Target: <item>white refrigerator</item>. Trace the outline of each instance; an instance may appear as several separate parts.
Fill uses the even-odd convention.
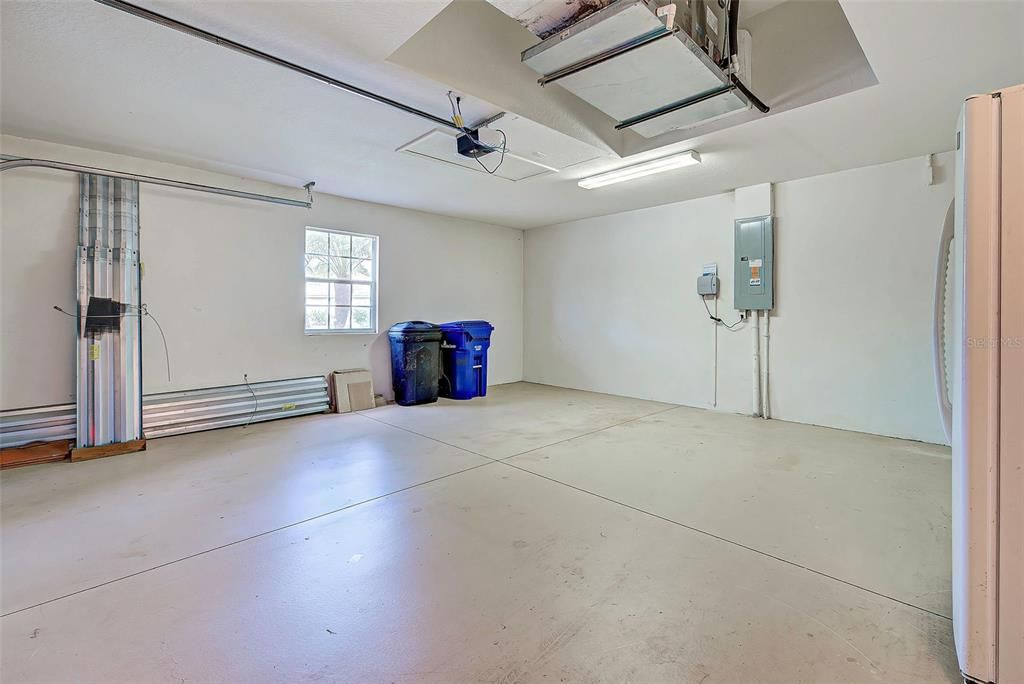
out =
[[[957,134],[957,169],[952,248],[952,319],[949,386],[953,460],[952,526],[953,530],[953,628],[960,669],[967,681],[1024,684],[1024,85],[970,98],[964,104]]]

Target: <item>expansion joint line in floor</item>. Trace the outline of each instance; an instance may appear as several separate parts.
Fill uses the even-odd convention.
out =
[[[686,407],[678,406],[672,406],[592,430],[554,442],[535,447],[500,458],[496,458],[450,443],[429,435],[401,426],[390,423],[361,412],[356,415],[374,421],[382,425],[395,428],[468,453],[496,462],[500,462],[540,450],[599,433],[617,427],[641,420],[670,411]]]
[[[259,538],[382,499],[397,494],[502,461],[456,445],[398,426],[371,417],[362,413],[357,413],[360,417],[368,419],[385,426],[395,428],[456,449],[484,458],[487,462],[481,463],[356,502],[334,509],[232,541],[131,573],[2,614],[0,618],[12,615],[102,587],[184,561]],[[545,446],[552,446],[558,444],[670,410],[679,407],[672,407],[559,441]],[[545,447],[543,446],[521,452],[526,453]],[[505,458],[511,458],[522,454],[515,454]]]
[[[489,457],[485,455],[406,428],[388,423],[364,414],[359,415],[382,425],[395,428],[456,449],[484,458],[486,462],[478,464],[391,491],[248,536],[112,579],[0,615],[5,617],[45,605],[210,553],[227,548],[326,517],[445,479],[497,463],[639,513],[743,549],[912,608],[946,620],[951,619],[944,615],[792,561],[695,527],[527,469],[507,461],[512,458],[608,430],[620,426],[683,407],[673,406],[667,408],[551,443],[530,449],[499,459]]]
[[[501,461],[502,465],[569,488],[578,492],[589,495],[636,512],[737,547],[846,585],[923,612],[951,622],[950,617],[855,583],[829,574],[728,538],[663,516],[562,481],[527,469],[521,466]]]
[[[729,544],[851,587],[929,614],[945,620],[952,620],[948,616],[846,580],[719,535],[663,516],[530,470],[508,462],[512,458],[602,432],[613,428],[684,407],[680,406],[672,406],[667,408],[545,445],[540,446],[502,458],[496,459],[418,432],[380,420],[364,414],[359,414],[383,425],[389,426],[499,463],[522,472],[626,508],[639,513]]]
[[[58,601],[153,571],[217,551],[250,541],[323,518],[397,494],[467,472],[491,465],[498,461],[491,460],[481,463],[388,492],[299,520],[197,552],[90,586],[2,614],[0,619]]]
[[[357,412],[354,414],[363,419],[371,420],[380,425],[400,430],[461,451],[486,459],[491,462],[498,462],[499,460],[457,445],[452,444],[431,436],[400,426],[389,423],[374,417],[370,416],[365,412]]]

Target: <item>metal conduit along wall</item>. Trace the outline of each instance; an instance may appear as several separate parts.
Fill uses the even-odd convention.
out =
[[[91,174],[80,174],[80,213],[77,269],[78,281],[77,447],[82,448],[140,439],[142,435],[141,315],[139,249],[139,183],[134,181]]]
[[[186,190],[227,196],[282,205],[308,208],[312,208],[312,192],[315,182],[311,181],[303,186],[307,193],[307,197],[305,201],[195,183],[171,179],[124,172],[53,160],[24,158],[10,155],[0,155],[0,172],[22,168],[47,168],[78,173],[92,173],[104,176]]]

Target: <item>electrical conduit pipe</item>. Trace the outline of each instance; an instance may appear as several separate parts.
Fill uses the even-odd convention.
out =
[[[752,375],[753,379],[752,392],[752,416],[757,417],[761,416],[761,393],[760,370],[760,355],[759,310],[751,310],[751,323],[753,345],[752,364]]]

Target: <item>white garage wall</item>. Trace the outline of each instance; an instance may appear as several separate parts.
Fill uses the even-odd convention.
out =
[[[375,389],[390,396],[390,371],[386,327],[399,320],[487,319],[496,327],[489,357],[489,383],[515,382],[522,378],[523,233],[519,230],[318,194],[312,211],[143,185],[140,203],[142,257],[144,264],[143,299],[163,326],[170,349],[172,380],[167,382],[162,344],[151,320],[144,322],[144,391],[149,392],[240,383],[245,372],[252,381],[321,374],[340,368],[372,367]],[[72,173],[25,168],[1,174],[0,273],[0,409],[64,402],[74,399],[74,321],[52,310],[53,304],[74,311],[78,196],[78,179]],[[304,335],[303,330],[303,272],[304,227],[308,225],[380,235],[380,335]],[[118,155],[4,136],[0,148],[4,154],[47,158],[298,198],[304,191]]]
[[[935,253],[943,219],[953,193],[953,154],[937,155],[936,185],[924,182],[925,161],[918,158],[775,185],[776,307],[771,320],[771,405],[774,418],[940,443],[944,442],[933,386],[931,344]],[[732,309],[733,193],[526,231],[526,285],[525,379],[536,382],[712,408],[714,362],[713,328],[695,291],[702,263],[717,261],[723,286],[718,301],[721,317],[731,322],[738,316]],[[751,332],[719,330],[718,410],[748,414],[751,400]]]
[[[380,329],[397,320],[487,318],[497,327],[490,362],[491,384],[521,379],[710,408],[713,394],[714,331],[694,290],[701,264],[717,260],[723,282],[718,311],[732,321],[732,193],[526,231],[525,284],[522,231],[322,195],[311,212],[143,185],[141,211],[145,268],[144,297],[167,331],[173,374],[169,384],[163,372],[163,351],[151,322],[145,322],[145,388],[147,392],[237,383],[246,372],[252,381],[321,373],[337,368],[372,366],[378,391],[391,391],[386,335],[305,336],[302,332],[302,233],[306,224],[381,235]],[[771,406],[776,418],[943,443],[935,401],[930,358],[931,302],[936,241],[952,191],[952,154],[939,154],[936,185],[923,182],[924,160],[914,159],[775,185],[777,307],[772,317]],[[50,307],[74,308],[74,252],[77,218],[77,179],[69,173],[23,169],[0,176],[0,408],[67,402],[74,397],[74,323]],[[46,157],[295,197],[302,191],[128,157],[3,136],[4,154]],[[747,413],[750,401],[750,334],[719,329],[718,410]]]

